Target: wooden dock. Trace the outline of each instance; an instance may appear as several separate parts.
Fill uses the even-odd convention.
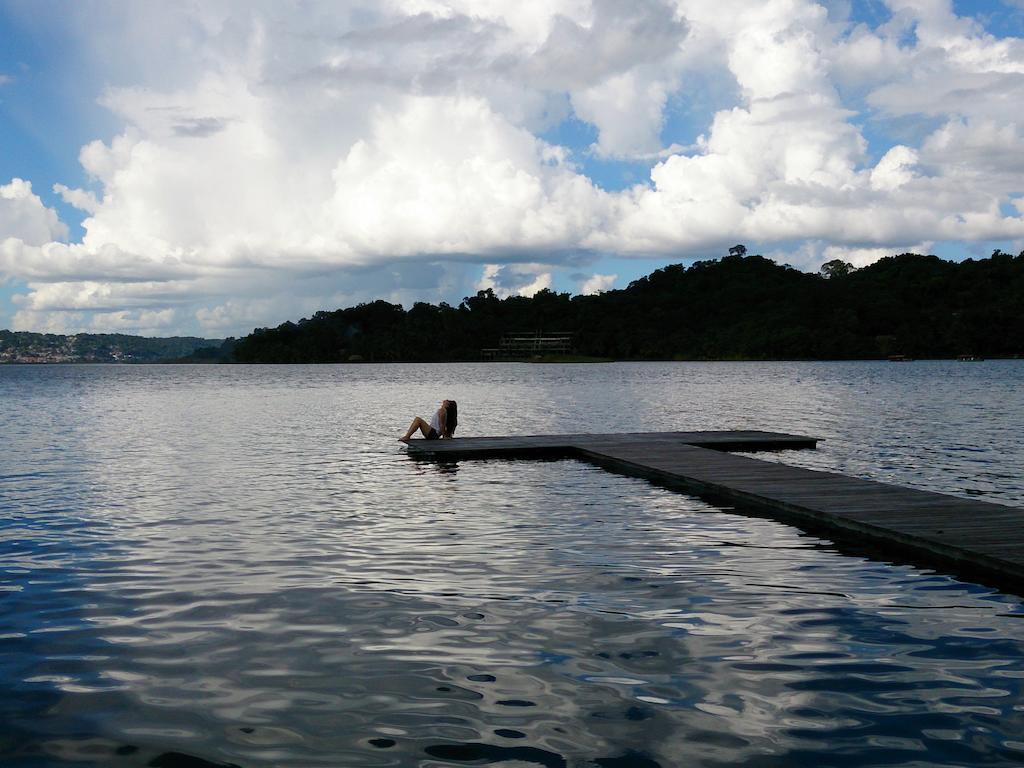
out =
[[[720,502],[733,503],[757,513],[807,525],[813,529],[845,532],[858,540],[909,556],[915,562],[943,569],[953,569],[1016,592],[1024,588],[1024,509],[908,488],[751,458],[729,453],[816,447],[816,438],[755,431],[515,436],[409,442],[409,455],[436,460],[515,458],[578,458],[624,474],[644,477]]]

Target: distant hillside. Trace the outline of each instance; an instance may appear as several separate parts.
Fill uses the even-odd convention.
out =
[[[81,334],[69,335],[45,334],[0,330],[0,363],[77,363],[81,362],[100,363],[133,363],[156,362],[192,355],[196,350],[222,344],[222,340],[190,337],[152,338],[119,334]]]
[[[839,261],[827,263],[820,274],[806,273],[745,252],[740,246],[720,260],[666,266],[624,288],[589,297],[542,291],[531,298],[511,297],[501,300],[485,290],[455,306],[417,303],[410,310],[382,301],[316,314],[311,318],[258,330],[234,343],[234,359],[241,362],[434,361],[478,360],[484,348],[497,346],[502,336],[514,332],[572,332],[575,354],[613,359],[857,359],[904,355],[909,357],[1014,356],[1024,355],[1024,252],[1016,257],[998,251],[989,258],[958,263],[910,253],[886,258],[858,271]]]

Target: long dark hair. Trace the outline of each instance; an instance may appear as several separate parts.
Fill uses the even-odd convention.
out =
[[[450,438],[453,434],[458,424],[458,410],[456,401],[449,399],[446,411],[445,428]]]

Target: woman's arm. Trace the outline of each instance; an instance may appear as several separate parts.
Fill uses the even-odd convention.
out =
[[[446,409],[442,407],[438,411],[438,421],[440,428],[440,437],[445,438],[450,437],[447,432],[446,419]]]

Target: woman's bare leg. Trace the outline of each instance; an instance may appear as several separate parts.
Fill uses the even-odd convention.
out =
[[[419,429],[425,438],[429,434],[430,426],[425,420],[418,416],[415,417],[405,435],[399,439],[400,441],[407,442],[418,428]]]

